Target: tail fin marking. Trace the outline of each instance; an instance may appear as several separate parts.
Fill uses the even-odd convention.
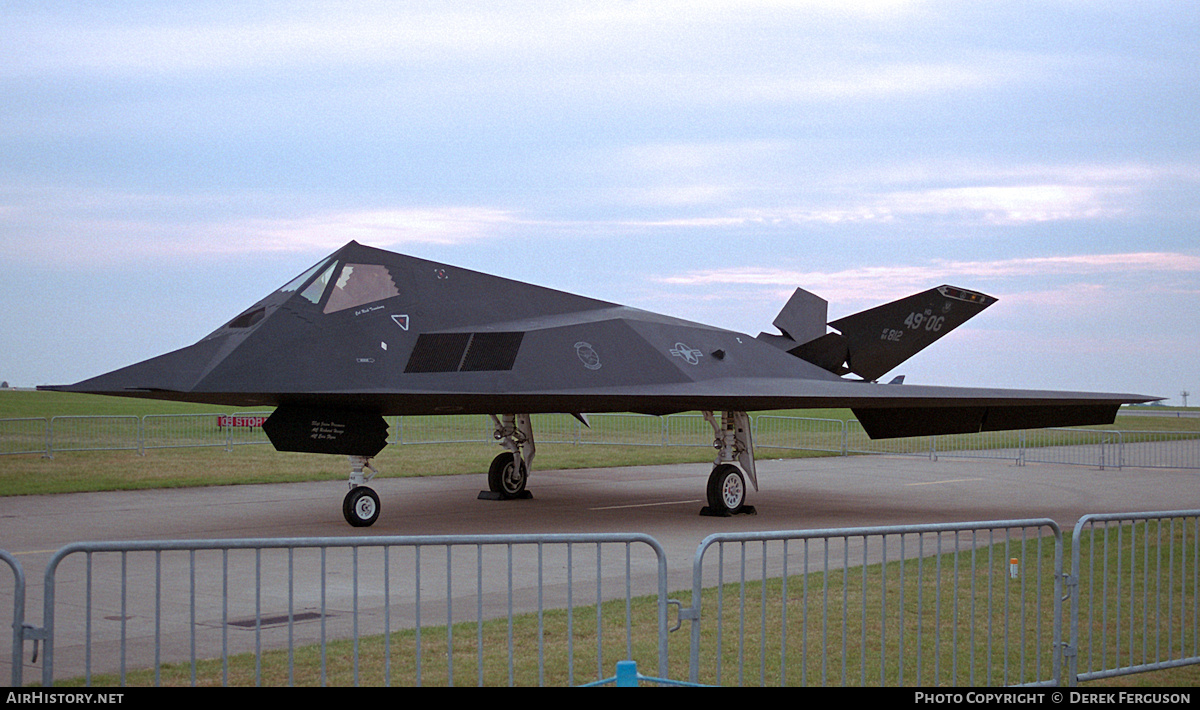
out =
[[[839,375],[854,373],[866,380],[874,381],[995,302],[994,297],[960,288],[945,285],[830,322],[828,326],[839,332],[827,333],[816,324],[824,320],[826,301],[798,288],[775,320],[775,325],[784,333],[784,337],[773,336],[770,341],[794,355]]]

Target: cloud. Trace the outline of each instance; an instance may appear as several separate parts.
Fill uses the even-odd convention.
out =
[[[259,85],[298,82],[296,91],[319,96],[342,95],[361,79],[403,87],[394,94],[410,98],[414,91],[454,94],[573,96],[576,101],[662,106],[666,104],[712,106],[803,102],[939,94],[1030,81],[1050,73],[1047,58],[1000,52],[955,53],[952,60],[883,50],[857,33],[918,14],[927,3],[913,0],[882,0],[844,3],[833,0],[738,2],[691,2],[474,5],[368,2],[350,6],[288,5],[283,9],[173,10],[87,14],[66,22],[54,13],[28,9],[8,19],[10,41],[0,46],[0,77],[22,81],[79,78],[109,82],[127,92],[127,82],[154,84],[219,79],[206,95],[226,82],[253,81]]]
[[[60,265],[89,267],[139,262],[147,257],[174,260],[214,255],[332,251],[351,239],[384,248],[415,244],[453,245],[496,237],[525,223],[516,212],[481,206],[445,206],[333,209],[316,206],[296,211],[286,196],[258,194],[222,195],[211,194],[173,195],[105,190],[24,188],[1,191],[0,226],[8,236],[4,258],[30,260]],[[281,216],[252,216],[273,213]]]
[[[1156,200],[1200,181],[1200,166],[1184,162],[1040,163],[994,157],[967,161],[936,157],[918,162],[885,160],[814,162],[811,145],[805,140],[746,140],[719,142],[646,143],[588,156],[586,164],[618,188],[607,188],[605,195],[615,203],[640,206],[718,208],[704,213],[647,218],[646,227],[711,225],[892,223],[927,218],[969,226],[1009,226],[1055,222],[1121,218],[1155,209]]]
[[[868,266],[833,272],[804,271],[781,268],[752,268],[742,267],[693,271],[654,279],[662,283],[685,286],[708,287],[723,285],[747,285],[790,290],[798,286],[815,292],[832,301],[855,301],[865,298],[876,300],[899,297],[935,283],[966,279],[995,281],[1025,278],[1088,277],[1110,274],[1126,276],[1175,273],[1200,276],[1200,255],[1172,252],[1148,252],[1058,256],[972,261],[934,260],[920,265]]]
[[[1017,225],[1057,221],[1089,220],[1122,216],[1134,209],[1132,188],[1063,184],[1009,185],[987,185],[900,191],[845,196],[833,195],[809,195],[809,204],[779,207],[736,208],[720,215],[688,216],[646,220],[640,223],[648,227],[744,226],[792,224],[816,224],[891,223],[903,220],[938,219],[966,226],[989,225]],[[753,197],[764,188],[731,179],[727,182],[660,184],[628,192],[630,203],[665,206],[690,205],[726,205],[735,199]]]
[[[1116,205],[1113,197],[1124,190],[1103,190],[1095,186],[1062,184],[1041,184],[1013,186],[975,186],[892,193],[878,201],[878,211],[885,214],[962,215],[991,224],[1011,224],[1106,217],[1121,213],[1122,208]]]
[[[458,244],[494,236],[498,231],[521,222],[509,211],[477,207],[446,207],[336,212],[307,217],[279,219],[257,219],[227,226],[231,232],[246,234],[258,250],[283,250],[336,248],[351,239],[383,248],[416,243],[445,245]]]
[[[68,23],[52,8],[15,10],[10,18],[8,51],[0,50],[9,74],[81,70],[108,75],[157,74],[262,69],[311,64],[360,65],[374,63],[539,59],[576,55],[637,56],[649,38],[683,30],[707,47],[731,26],[759,26],[791,17],[889,21],[922,3],[911,0],[867,0],[849,3],[831,0],[738,2],[712,0],[699,2],[619,3],[606,2],[479,5],[424,3],[359,2],[349,6],[291,3],[250,8],[207,4],[193,9],[166,7],[93,14],[75,13]]]

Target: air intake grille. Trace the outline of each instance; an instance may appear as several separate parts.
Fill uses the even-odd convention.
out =
[[[481,333],[442,333],[420,334],[405,369],[405,373],[425,373],[503,371],[511,370],[515,362],[524,333],[520,332],[485,332]]]
[[[473,334],[460,367],[459,371],[506,371],[512,369],[523,337],[522,332],[489,332]]]

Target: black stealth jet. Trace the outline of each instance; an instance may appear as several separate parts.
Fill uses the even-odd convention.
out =
[[[587,423],[585,413],[630,412],[658,415],[700,410],[713,427],[717,455],[707,488],[709,511],[724,515],[744,509],[747,476],[757,489],[748,411],[801,408],[851,408],[869,436],[878,438],[1112,423],[1121,404],[1154,400],[1140,395],[955,388],[875,383],[878,378],[994,302],[992,297],[959,288],[942,286],[826,324],[827,302],[798,288],[773,323],[782,334],[748,335],[376,249],[351,242],[194,345],[57,390],[240,406],[275,406],[263,428],[277,450],[349,455],[352,472],[343,510],[350,525],[370,526],[378,516],[379,500],[362,471],[386,444],[387,415],[490,414],[496,439],[507,449],[491,463],[488,486],[497,498],[523,497],[535,450],[530,414],[569,412]]]

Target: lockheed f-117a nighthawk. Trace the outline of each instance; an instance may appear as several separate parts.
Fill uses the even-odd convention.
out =
[[[827,323],[827,303],[798,288],[773,322],[780,333],[753,336],[364,246],[352,241],[192,346],[71,385],[47,389],[229,405],[276,407],[262,427],[277,450],[348,455],[351,460],[350,488],[342,509],[351,526],[370,526],[381,508],[364,470],[387,443],[386,415],[486,414],[492,417],[495,438],[506,450],[490,463],[489,492],[496,498],[523,497],[535,453],[531,414],[569,413],[586,422],[587,413],[628,412],[656,415],[699,410],[712,426],[717,453],[707,487],[708,513],[728,514],[744,510],[748,481],[757,489],[749,411],[803,408],[851,408],[870,438],[880,438],[1111,423],[1121,405],[1155,399],[1138,395],[939,387],[877,382],[884,374],[996,301],[988,295],[945,285]]]

